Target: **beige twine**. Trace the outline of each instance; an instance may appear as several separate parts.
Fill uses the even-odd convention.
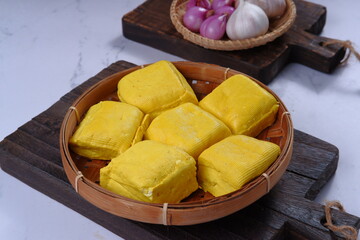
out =
[[[226,80],[227,79],[227,75],[230,69],[231,68],[226,68],[224,74],[224,80]]]
[[[162,217],[163,225],[166,225],[164,226],[168,225],[167,219],[167,215],[168,203],[164,203],[163,205],[162,212]]]
[[[334,207],[338,208],[340,211],[345,212],[345,211],[341,203],[337,201],[330,201],[325,203],[325,213],[326,221],[325,225],[330,231],[341,233],[346,239],[351,240],[356,240],[357,238],[358,233],[356,229],[354,227],[345,225],[337,226],[332,223],[331,208]]]
[[[360,53],[356,51],[352,44],[352,42],[348,40],[344,41],[340,40],[331,40],[329,41],[325,42],[324,41],[323,46],[327,47],[326,46],[334,44],[339,44],[343,46],[344,48],[349,50],[348,54],[347,54],[341,62],[341,64],[343,64],[347,62],[352,52],[355,56],[360,62]]]
[[[72,110],[75,112],[75,113],[77,121],[77,123],[80,123],[80,119],[81,121],[79,113],[76,107],[75,106],[71,106],[71,107],[68,108]]]
[[[75,190],[78,194],[78,183],[79,179],[84,177],[81,171],[79,171],[78,170],[77,175],[75,178]]]
[[[280,125],[282,125],[283,119],[285,115],[286,115],[290,117],[291,116],[290,112],[286,111],[284,112],[283,112],[281,116]]]
[[[266,192],[269,193],[271,187],[271,183],[269,175],[265,173],[263,173],[262,176],[264,176],[267,182],[267,187]]]

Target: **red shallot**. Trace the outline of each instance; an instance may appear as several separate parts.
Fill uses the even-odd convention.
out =
[[[210,39],[217,40],[221,39],[224,35],[226,30],[227,14],[223,14],[221,15],[214,15],[207,18],[202,24],[200,28],[200,35],[202,36]]]
[[[195,32],[199,32],[201,24],[202,24],[207,17],[207,14],[209,10],[202,7],[195,6],[187,10],[183,17],[183,22],[185,27],[187,27],[190,31]]]
[[[233,6],[234,2],[234,0],[213,0],[211,6],[213,10],[215,10],[221,7],[226,6]]]
[[[231,6],[223,6],[215,10],[215,14],[219,15],[226,14],[227,14],[228,19],[230,15],[234,12],[235,8]]]
[[[195,6],[197,6],[202,7],[207,9],[211,9],[211,4],[209,0],[189,0],[186,6],[186,8],[187,10]]]

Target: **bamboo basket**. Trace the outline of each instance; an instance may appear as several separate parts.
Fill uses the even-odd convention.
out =
[[[231,40],[227,38],[219,40],[214,40],[207,38],[201,36],[200,34],[192,32],[185,27],[182,21],[184,13],[185,15],[186,4],[189,0],[174,0],[171,5],[170,10],[170,17],[172,22],[176,29],[183,37],[185,39],[193,43],[208,49],[228,51],[237,50],[242,50],[251,48],[263,45],[274,40],[284,34],[291,27],[294,22],[296,18],[296,6],[292,0],[286,0],[287,7],[284,13],[281,17],[275,19],[271,19],[268,32],[264,35],[252,38],[240,40]]]
[[[114,74],[102,80],[83,93],[72,105],[66,113],[60,131],[60,149],[63,165],[68,178],[77,193],[90,202],[101,209],[118,216],[138,221],[157,224],[172,225],[189,225],[207,222],[229,215],[251,204],[270,191],[283,175],[290,161],[293,147],[293,128],[291,119],[286,108],[280,99],[265,85],[254,79],[252,79],[276,97],[280,104],[277,118],[274,124],[259,134],[258,138],[276,143],[280,146],[281,150],[280,156],[275,161],[262,175],[252,180],[237,191],[219,197],[215,197],[199,189],[190,196],[177,204],[159,204],[143,202],[127,198],[113,193],[99,186],[99,169],[107,165],[107,161],[88,159],[78,156],[69,149],[68,142],[81,118],[91,106],[102,100],[118,100],[116,93],[118,81],[127,74],[142,67],[138,66]],[[227,78],[240,72],[211,64],[188,62],[172,62],[185,77],[194,90],[200,100]]]

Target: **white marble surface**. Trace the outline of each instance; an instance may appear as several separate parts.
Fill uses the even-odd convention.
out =
[[[105,1],[95,0],[83,1],[79,0],[48,1],[44,0],[0,0],[0,141],[30,119],[45,110],[66,93],[113,62],[123,60],[139,64],[151,63],[162,59],[171,60],[183,60],[179,58],[126,39],[122,36],[121,17],[144,1],[138,0],[109,0]],[[352,55],[347,64],[329,75],[297,64],[288,65],[270,85],[285,103],[292,115],[295,128],[336,145],[340,151],[339,165],[335,175],[322,191],[316,201],[321,203],[325,200],[340,200],[349,213],[360,217],[360,147],[359,143],[360,135],[360,62]],[[119,237],[75,212],[31,188],[0,170],[0,239],[18,240],[23,239],[119,239]],[[312,0],[326,6],[328,11],[327,22],[322,35],[328,37],[344,40],[350,39],[360,51],[360,32],[358,31],[360,2],[356,0],[340,1]]]

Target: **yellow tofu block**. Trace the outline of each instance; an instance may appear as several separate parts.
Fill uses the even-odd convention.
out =
[[[262,130],[274,123],[279,106],[279,104],[275,97],[266,90],[246,76],[238,74],[229,78],[222,83],[209,94],[199,102],[199,106],[217,117],[225,123],[231,130],[233,134],[241,134],[256,137]]]
[[[153,120],[145,133],[145,139],[155,140],[163,143],[181,148],[196,159],[201,152],[215,143],[232,134],[231,133],[230,129],[221,121],[209,113],[203,110],[199,107],[191,103],[186,103],[164,112]]]
[[[198,105],[198,101],[194,92],[184,77],[171,62],[163,60],[144,67],[146,68],[139,69],[123,77],[118,84],[118,98],[122,101],[136,106],[145,113],[150,114],[153,118],[163,111],[177,106],[186,102],[191,102]]]
[[[125,103],[112,101],[101,101],[90,108],[72,136],[69,141],[70,148],[76,153],[82,156],[93,159],[109,160],[117,156],[122,153],[137,141],[141,140],[146,127],[149,123],[148,117],[144,117],[144,114],[136,107]]]
[[[196,175],[196,162],[189,154],[178,148],[154,141],[149,140],[145,140],[135,144],[121,155],[111,160],[110,164],[100,170],[100,185],[109,190],[120,195],[137,200],[155,203],[177,203],[198,189],[198,185]]]
[[[273,143],[256,139],[245,135],[233,135],[221,141],[207,149],[198,157],[198,181],[201,188],[206,191],[217,197],[238,190],[245,184],[261,174],[276,160],[280,153],[280,147]]]

